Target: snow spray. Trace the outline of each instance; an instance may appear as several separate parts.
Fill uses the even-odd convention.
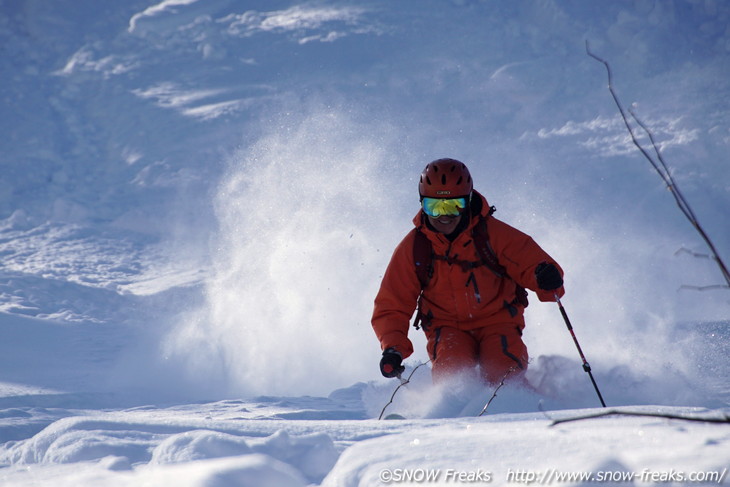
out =
[[[394,216],[400,211],[398,199],[402,178],[394,177],[396,168],[385,134],[373,135],[371,126],[366,130],[349,117],[332,110],[323,109],[300,117],[289,114],[285,120],[279,120],[253,144],[239,151],[232,159],[229,171],[222,180],[215,201],[219,230],[212,245],[214,268],[207,287],[207,308],[202,316],[180,328],[171,342],[179,353],[202,354],[197,366],[211,368],[205,373],[224,377],[229,394],[321,394],[376,376],[380,350],[370,326],[373,300],[385,267],[404,225]]]

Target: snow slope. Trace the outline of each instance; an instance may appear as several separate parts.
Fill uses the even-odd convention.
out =
[[[108,2],[85,0],[0,0],[0,132],[0,485],[367,486],[389,483],[450,485],[462,483],[668,484],[727,483],[729,430],[726,424],[661,418],[652,414],[726,419],[730,402],[730,299],[716,265],[651,168],[631,144],[608,92],[604,67],[586,55],[585,44],[611,63],[617,93],[651,128],[682,190],[725,261],[730,257],[730,168],[730,5],[720,0],[512,1],[183,0]],[[476,416],[495,392],[470,383],[433,388],[424,365],[385,410],[410,419],[378,421],[398,383],[378,377],[379,348],[369,327],[372,302],[388,258],[416,212],[415,183],[425,162],[446,156],[464,160],[500,218],[533,235],[567,269],[565,305],[609,408],[648,416],[610,416],[553,424],[554,420],[602,412],[555,304],[531,302],[525,339],[533,358],[527,377],[537,393],[506,386],[498,391],[485,416]],[[413,334],[417,352],[408,362],[411,371],[426,359],[421,335]]]

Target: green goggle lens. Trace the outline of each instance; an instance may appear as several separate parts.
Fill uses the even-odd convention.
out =
[[[458,198],[444,199],[424,197],[422,201],[422,206],[425,213],[431,217],[448,216],[456,216],[460,214],[466,206],[466,198]]]

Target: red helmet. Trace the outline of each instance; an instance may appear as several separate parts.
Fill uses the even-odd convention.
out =
[[[473,187],[473,183],[468,169],[465,164],[457,160],[448,158],[444,158],[433,161],[426,166],[421,175],[419,183],[419,193],[421,198],[425,197],[436,198],[446,198],[467,197],[471,194]]]

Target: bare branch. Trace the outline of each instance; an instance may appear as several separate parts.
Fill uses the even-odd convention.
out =
[[[622,416],[651,417],[657,418],[674,419],[688,421],[730,424],[730,415],[725,414],[721,417],[712,417],[690,416],[678,415],[667,413],[657,413],[619,410],[608,410],[586,415],[568,418],[553,420],[551,427],[559,424],[576,421],[599,418],[615,415]]]
[[[712,241],[697,220],[693,211],[679,189],[666,164],[652,133],[631,110],[630,112],[635,121],[648,136],[658,160],[653,159],[648,151],[639,143],[632,127],[629,122],[624,109],[618,97],[613,88],[612,73],[609,63],[591,52],[588,41],[586,41],[586,51],[588,55],[604,65],[607,71],[609,91],[617,107],[634,144],[649,162],[663,181],[672,194],[679,208],[703,239],[709,248],[729,288],[730,288],[730,272],[720,257]]]
[[[690,254],[692,256],[698,258],[703,258],[710,259],[714,260],[714,257],[708,254],[695,252],[691,250],[684,247],[680,247],[675,253],[674,256],[684,253]]]
[[[715,289],[730,289],[728,285],[717,284],[715,285],[707,285],[703,286],[689,285],[684,285],[680,286],[679,290],[685,289],[689,289],[699,291],[703,291]],[[695,252],[691,250],[684,247],[682,247],[676,251],[674,255],[678,255],[684,253],[690,254],[692,257],[712,260],[716,260],[714,256],[708,254]]]
[[[717,285],[707,285],[703,286],[685,285],[680,286],[680,290],[683,289],[690,289],[700,291],[702,291],[714,289],[730,289],[730,286],[726,285],[719,284]]]

